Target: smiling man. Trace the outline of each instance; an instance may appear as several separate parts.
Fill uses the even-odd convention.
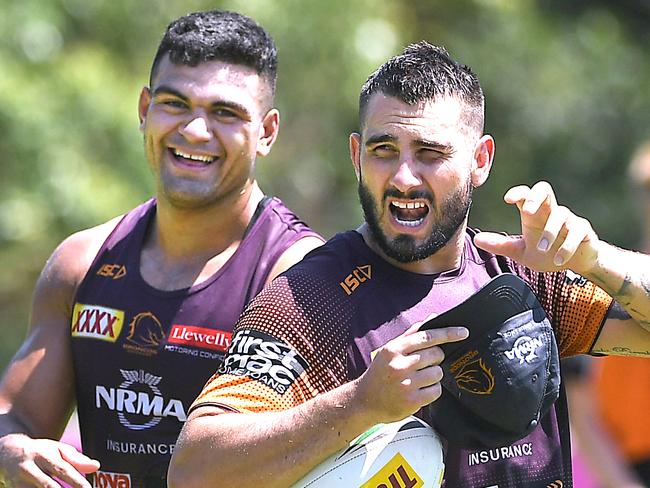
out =
[[[170,465],[170,486],[187,488],[211,486],[288,487],[371,426],[401,419],[416,413],[446,434],[445,488],[503,488],[571,486],[570,444],[565,397],[559,391],[559,357],[585,353],[649,355],[650,345],[650,257],[615,248],[599,239],[588,221],[559,205],[548,183],[511,188],[503,198],[520,210],[522,236],[487,233],[468,228],[467,219],[473,189],[487,182],[496,146],[492,137],[483,133],[484,97],[476,75],[452,59],[445,50],[421,41],[385,63],[366,82],[360,93],[360,131],[350,136],[350,151],[366,221],[355,231],[340,233],[277,279],[249,304],[234,332],[233,341],[224,362],[193,404]],[[433,316],[447,317],[495,279],[508,280],[528,289],[534,304],[498,322],[498,335],[483,333],[501,295],[506,303],[515,303],[515,286],[496,288],[490,302],[442,327],[419,330],[422,322]],[[452,419],[452,424],[436,423],[438,419]]]
[[[36,286],[28,338],[9,366],[0,385],[0,479],[3,486],[57,486],[54,476],[74,486],[165,487],[167,466],[189,406],[224,355],[230,342],[232,328],[245,305],[270,281],[323,241],[279,200],[265,196],[255,178],[256,157],[268,155],[280,129],[278,112],[273,106],[277,64],[275,42],[254,20],[233,12],[210,11],[191,14],[169,24],[152,65],[149,86],[143,89],[139,101],[140,128],[156,188],[155,197],[120,217],[70,236],[58,247],[46,265]],[[75,404],[78,410],[84,455],[57,440]]]

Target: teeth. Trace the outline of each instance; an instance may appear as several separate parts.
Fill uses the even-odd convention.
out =
[[[421,224],[424,220],[424,218],[413,221],[408,221],[397,219],[396,220],[402,225],[409,227],[415,227]]]
[[[390,203],[400,209],[413,209],[424,208],[425,204],[422,202],[415,202],[405,203],[394,201]]]
[[[216,158],[208,156],[194,155],[182,152],[176,149],[172,150],[176,156],[182,157],[186,159],[207,163],[210,163]]]

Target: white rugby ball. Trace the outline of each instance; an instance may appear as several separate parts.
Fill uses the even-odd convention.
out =
[[[377,425],[351,442],[349,446],[328,458],[295,484],[293,488],[436,488],[441,486],[444,473],[443,451],[440,439],[430,426],[418,418],[412,416],[398,422]]]

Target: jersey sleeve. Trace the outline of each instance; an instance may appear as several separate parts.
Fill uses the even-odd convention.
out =
[[[329,290],[315,274],[294,269],[277,278],[254,299],[241,317],[234,331],[228,352],[221,366],[205,386],[189,410],[206,405],[212,405],[239,412],[255,412],[288,409],[347,382],[346,346],[348,341],[347,323],[349,315],[337,295]]]
[[[581,354],[589,353],[597,338],[613,300],[604,290],[585,278],[568,270],[560,272],[543,273],[534,271],[511,261],[510,265],[514,272],[529,284],[547,313],[555,330],[560,356],[565,357]]]

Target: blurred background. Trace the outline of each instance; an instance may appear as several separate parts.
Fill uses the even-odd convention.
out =
[[[190,11],[214,8],[234,9],[254,17],[276,38],[280,56],[277,104],[282,114],[281,134],[270,156],[258,162],[259,179],[266,192],[279,196],[324,236],[358,225],[361,219],[354,176],[347,153],[348,134],[357,128],[357,94],[362,83],[379,64],[411,42],[423,39],[446,46],[455,58],[472,67],[481,80],[487,98],[487,131],[496,137],[498,151],[489,183],[476,192],[471,224],[483,229],[518,232],[516,212],[501,202],[503,193],[512,185],[546,179],[554,185],[561,201],[591,220],[603,238],[629,248],[640,242],[639,215],[625,178],[625,167],[635,146],[650,133],[650,3],[646,0],[589,1],[533,0],[412,0],[407,3],[387,0],[326,1],[270,0],[209,1],[191,0],[0,0],[0,310],[0,366],[4,367],[24,337],[33,285],[47,257],[64,236],[122,213],[152,195],[152,185],[138,129],[137,102],[141,87],[147,83],[150,64],[163,30],[172,19]]]

